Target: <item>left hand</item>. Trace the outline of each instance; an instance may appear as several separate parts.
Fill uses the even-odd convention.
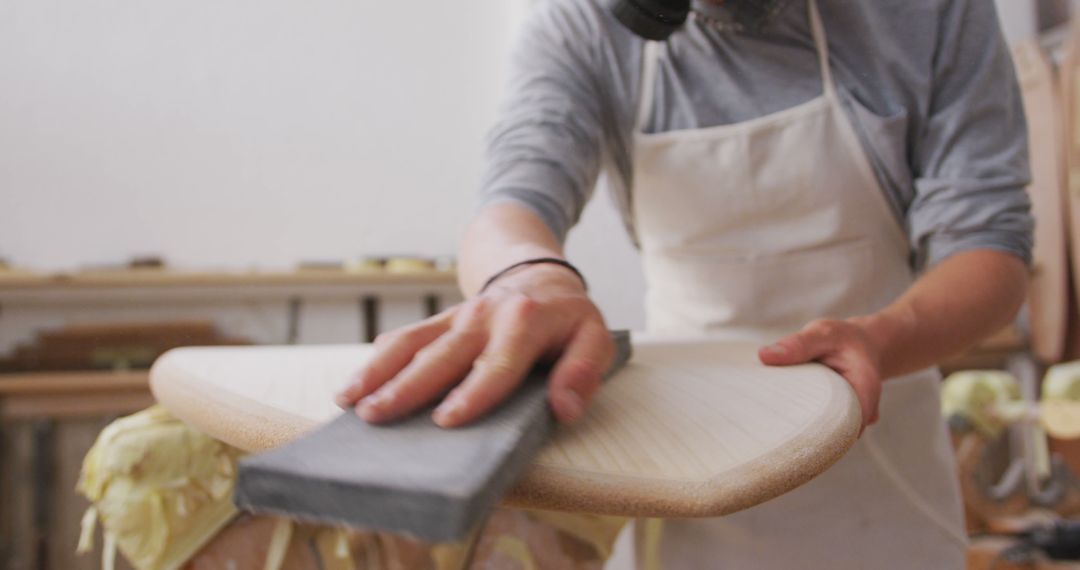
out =
[[[878,421],[878,405],[882,389],[880,350],[861,325],[849,320],[820,319],[811,322],[801,330],[759,350],[759,358],[765,365],[778,366],[795,365],[815,361],[825,365],[842,375],[855,391],[862,411],[863,429]]]

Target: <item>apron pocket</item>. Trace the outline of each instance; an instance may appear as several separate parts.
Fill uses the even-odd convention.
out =
[[[643,259],[649,279],[646,299],[649,328],[658,332],[718,332],[726,329],[795,330],[818,317],[845,318],[869,312],[870,291],[868,285],[873,274],[872,244],[866,239],[858,239],[805,250],[773,254],[736,256],[678,249],[644,252]]]

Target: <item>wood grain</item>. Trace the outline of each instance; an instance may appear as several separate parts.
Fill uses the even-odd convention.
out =
[[[1058,67],[1060,83],[1064,134],[1066,181],[1066,212],[1072,287],[1068,312],[1069,320],[1065,359],[1074,359],[1080,357],[1080,285],[1080,242],[1080,85],[1080,20],[1073,20],[1063,46],[1062,59]]]
[[[1068,309],[1068,268],[1066,220],[1066,172],[1064,150],[1065,146],[1060,94],[1051,64],[1037,40],[1017,43],[1012,52],[1022,93],[1025,112],[1028,119],[1032,180],[1028,190],[1032,204],[1032,212],[1036,220],[1033,254],[1033,266],[1028,303],[1030,319],[1031,346],[1036,355],[1045,363],[1057,363],[1064,357]]]
[[[584,421],[574,427],[561,428],[508,498],[509,504],[538,508],[636,516],[718,516],[760,503],[804,483],[831,465],[854,443],[861,419],[852,390],[840,376],[819,365],[769,369],[757,362],[755,345],[700,340],[637,340],[632,363],[608,382]],[[162,356],[151,371],[151,387],[159,401],[187,423],[234,446],[251,451],[268,449],[293,439],[337,414],[332,395],[358,370],[373,349],[368,345],[309,347],[181,348]]]

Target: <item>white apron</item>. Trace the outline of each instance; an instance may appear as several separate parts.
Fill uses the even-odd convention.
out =
[[[913,283],[907,238],[890,207],[836,93],[830,70],[827,42],[815,2],[809,1],[809,17],[821,68],[823,95],[807,103],[739,124],[651,134],[642,131],[652,107],[656,65],[666,46],[652,41],[646,44],[634,155],[632,210],[646,275],[648,330],[656,334],[708,333],[766,342],[797,330],[816,317],[844,318],[879,311]],[[952,450],[939,411],[939,373],[934,369],[885,382],[880,418],[840,462],[807,485],[762,505],[722,518],[666,521],[659,547],[661,567],[669,569],[963,569],[966,538]]]

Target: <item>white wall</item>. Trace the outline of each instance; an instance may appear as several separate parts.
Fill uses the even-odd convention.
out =
[[[48,269],[122,260],[141,252],[160,253],[177,266],[286,266],[305,258],[346,258],[368,253],[407,252],[450,255],[469,212],[481,163],[481,141],[493,117],[507,45],[524,0],[460,0],[424,3],[359,0],[184,2],[0,0],[0,254],[18,263]]]

